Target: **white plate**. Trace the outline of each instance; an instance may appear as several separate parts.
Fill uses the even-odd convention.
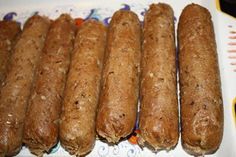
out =
[[[216,37],[219,62],[221,75],[222,89],[224,104],[224,133],[223,140],[219,149],[215,154],[206,156],[213,157],[236,157],[236,140],[235,113],[232,102],[236,95],[236,53],[228,52],[230,50],[236,51],[236,20],[233,18],[221,12],[217,9],[218,5],[218,1],[194,0],[190,1],[184,0],[179,1],[173,0],[166,0],[162,2],[170,4],[174,11],[177,24],[180,13],[187,4],[194,2],[208,8],[212,15]],[[143,13],[149,6],[153,2],[157,3],[161,1],[139,0],[134,1],[130,0],[119,1],[111,0],[107,1],[103,0],[88,0],[84,1],[80,0],[69,0],[65,1],[61,0],[50,0],[52,1],[44,0],[37,1],[31,0],[7,0],[9,1],[0,0],[0,16],[1,20],[6,14],[8,14],[8,18],[14,17],[12,18],[22,23],[23,24],[27,18],[37,12],[41,15],[46,15],[53,19],[57,17],[62,13],[68,13],[75,18],[79,17],[84,19],[88,17],[96,18],[102,21],[108,21],[114,12],[119,9],[130,9],[138,15],[141,21],[143,20]],[[142,149],[137,145],[132,145],[127,141],[120,142],[118,145],[113,146],[109,146],[105,143],[97,140],[93,151],[87,157],[140,157],[144,156],[153,157],[185,157],[189,156],[182,149],[180,140],[175,149],[168,152],[162,151],[154,154],[146,148]],[[70,156],[59,144],[50,154],[45,154],[48,156]],[[23,147],[21,151],[18,155],[24,157],[32,155],[27,148]],[[9,14],[7,13],[14,12],[13,14]]]

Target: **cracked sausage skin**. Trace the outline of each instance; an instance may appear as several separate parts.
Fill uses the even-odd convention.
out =
[[[172,8],[168,5],[163,3],[152,4],[146,13],[144,19],[143,38],[141,68],[141,87],[140,92],[141,98],[139,127],[141,132],[139,142],[142,145],[146,145],[145,144],[155,150],[164,149],[168,150],[174,147],[178,142],[179,133],[178,128],[178,111],[177,94],[176,71],[176,57],[175,44],[174,21],[174,16]]]
[[[214,153],[220,145],[223,133],[223,105],[221,91],[219,70],[217,56],[216,45],[212,21],[211,20],[211,16],[208,10],[196,4],[190,4],[184,8],[180,17],[178,27],[179,57],[180,81],[181,111],[181,124],[182,126],[181,131],[183,148],[190,154],[197,155],[201,155]]]
[[[81,25],[76,36],[71,64],[66,85],[65,94],[63,104],[60,127],[60,138],[61,144],[69,153],[74,155],[81,156],[86,154],[90,152],[94,146],[96,137],[95,126],[96,113],[100,90],[101,78],[103,65],[103,61],[105,49],[107,28],[100,22],[93,20],[88,20]]]
[[[12,156],[16,154],[20,151],[22,143],[24,121],[29,97],[31,92],[32,84],[34,80],[35,72],[44,44],[45,38],[49,28],[50,22],[47,18],[42,17],[38,15],[35,15],[28,19],[24,26],[22,33],[15,46],[10,62],[10,67],[5,79],[4,84],[1,90],[0,97],[0,154],[4,156]]]
[[[75,26],[74,21],[68,14],[63,14],[53,22],[50,27],[46,39],[45,44],[39,64],[39,66],[37,67],[35,80],[29,101],[29,103],[26,114],[24,130],[24,136],[23,141],[33,154],[35,154],[38,156],[42,156],[44,152],[49,152],[52,147],[57,144],[58,140],[59,124],[59,118],[61,111],[61,103],[63,95],[64,89],[65,84],[70,62],[70,55],[73,48],[73,43],[75,32]]]
[[[97,119],[96,124],[96,129],[98,134],[109,142],[114,143],[118,142],[121,138],[125,138],[131,133],[134,128],[136,119],[139,88],[139,75],[140,67],[141,45],[141,29],[139,20],[136,14],[131,11],[120,10],[114,13],[111,20],[109,27],[105,62],[104,67],[102,81],[102,89],[99,103]]]

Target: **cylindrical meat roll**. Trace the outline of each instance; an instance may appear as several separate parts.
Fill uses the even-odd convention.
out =
[[[108,38],[104,68],[102,80],[102,89],[100,97],[98,112],[96,123],[96,128],[97,132],[101,137],[106,138],[108,142],[117,143],[120,139],[129,135],[132,131],[135,125],[136,118],[139,87],[140,55],[141,57],[141,29],[139,20],[136,14],[131,11],[120,10],[115,13],[112,17],[108,32]]]
[[[0,85],[1,87],[2,83],[4,80],[7,72],[9,60],[11,55],[11,53],[15,44],[15,41],[18,36],[20,32],[21,31],[20,26],[16,21],[0,21]]]
[[[143,46],[142,44],[143,52],[141,62],[141,87],[140,91],[141,99],[139,128],[141,132],[139,143],[143,145],[146,144],[155,150],[160,149],[171,149],[177,144],[179,132],[178,131],[178,110],[177,93],[176,70],[176,59],[174,27],[174,17],[172,8],[168,5],[163,3],[152,4],[146,13],[144,18],[143,41]]]
[[[36,15],[28,20],[24,26],[24,28],[20,38],[16,43],[12,57],[10,61],[10,67],[5,79],[4,84],[1,90],[0,97],[0,154],[4,156],[11,156],[16,154],[21,148],[23,132],[23,128],[28,99],[29,98],[35,73],[35,69],[38,63],[44,43],[47,32],[50,24],[49,20],[40,16]]]
[[[221,142],[223,133],[223,108],[218,64],[215,39],[212,21],[211,20],[211,16],[207,9],[195,4],[191,4],[184,8],[179,20],[178,29],[179,53],[180,83],[181,104],[182,144],[184,149],[189,153],[195,155],[209,154],[215,152],[218,148]]]
[[[69,15],[63,14],[56,20],[52,23],[49,29],[46,39],[44,48],[42,54],[42,56],[39,62],[39,66],[37,67],[35,81],[31,94],[25,120],[24,133],[24,137],[23,141],[29,148],[31,152],[39,156],[42,156],[44,152],[48,152],[57,142],[59,129],[59,118],[61,111],[61,103],[63,95],[66,78],[69,67],[70,59],[70,54],[73,48],[73,42],[75,31],[75,27],[73,19]]]
[[[101,76],[103,65],[103,61],[105,49],[106,37],[106,27],[101,23],[97,21],[93,20],[88,20],[81,25],[76,36],[73,53],[71,64],[66,85],[65,94],[62,111],[60,127],[60,141],[62,146],[71,154],[79,156],[84,155],[91,151],[95,143],[96,132],[95,131],[95,125],[96,111],[99,97],[100,89]]]

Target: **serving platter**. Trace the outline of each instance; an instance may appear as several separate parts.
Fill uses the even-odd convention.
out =
[[[206,7],[211,12],[216,38],[219,64],[221,77],[222,90],[224,105],[224,133],[222,142],[217,152],[212,155],[204,155],[211,157],[236,157],[236,123],[235,119],[236,97],[236,25],[236,19],[221,12],[218,0],[204,1],[206,0],[183,0],[179,1],[171,0],[160,1],[146,0],[138,0],[134,1],[130,0],[117,1],[113,0],[108,1],[104,0],[94,1],[96,0],[88,0],[84,1],[80,0],[69,0],[65,1],[61,0],[53,0],[49,1],[45,0],[36,1],[32,0],[7,0],[9,1],[0,0],[0,19],[11,20],[16,20],[22,27],[27,18],[35,14],[45,15],[53,19],[57,18],[61,13],[69,13],[73,18],[77,18],[77,20],[83,21],[92,18],[102,21],[105,25],[109,24],[111,17],[115,11],[121,9],[134,11],[138,16],[142,23],[145,12],[151,3],[165,2],[173,8],[175,16],[175,28],[177,27],[178,19],[182,10],[187,4],[196,3]],[[130,140],[121,141],[118,145],[109,145],[105,142],[101,141],[97,139],[93,151],[86,156],[91,157],[167,157],[187,157],[189,156],[182,148],[180,139],[176,148],[167,152],[166,151],[162,151],[154,153],[146,148],[142,148]],[[66,156],[71,156],[59,144],[54,147],[50,153],[44,155],[51,157],[55,156],[59,157]],[[33,156],[25,146],[23,146],[21,152],[16,156],[23,157]],[[133,135],[133,138],[138,138],[138,136]]]

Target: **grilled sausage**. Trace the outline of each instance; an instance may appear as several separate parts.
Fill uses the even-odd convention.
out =
[[[102,80],[102,89],[101,93],[96,124],[96,128],[97,132],[101,137],[106,138],[108,142],[116,143],[122,138],[128,136],[132,131],[135,125],[136,117],[138,96],[139,90],[139,71],[140,65],[141,45],[141,41],[140,37],[141,31],[139,20],[136,14],[130,11],[119,10],[112,17],[112,19],[109,28],[108,35],[108,39],[105,62]]]
[[[178,29],[179,53],[180,80],[181,102],[182,145],[187,152],[194,155],[210,154],[216,151],[221,143],[223,131],[223,108],[219,72],[215,39],[212,21],[211,20],[211,16],[208,10],[196,4],[191,4],[184,8],[179,20]]]
[[[17,22],[13,21],[0,21],[0,85],[2,84],[5,78],[7,71],[9,63],[9,61],[13,47],[14,47],[16,38],[17,38],[21,31],[20,26]]]
[[[70,68],[66,85],[65,94],[61,118],[60,131],[60,137],[61,145],[70,153],[78,156],[87,154],[93,148],[95,141],[96,132],[95,131],[95,124],[96,112],[100,90],[101,74],[102,70],[106,39],[106,27],[101,23],[97,21],[93,20],[88,20],[81,25],[76,36],[74,47],[72,60]]]
[[[141,133],[140,143],[143,144],[147,143],[147,145],[156,150],[159,149],[171,149],[178,143],[178,111],[177,94],[176,71],[176,61],[174,27],[174,17],[172,8],[168,5],[163,3],[158,4],[152,4],[146,14],[144,19],[143,40],[143,51],[141,63],[141,86],[140,93],[141,97],[140,120],[139,126]]]
[[[42,156],[44,152],[48,152],[57,142],[59,129],[59,118],[61,110],[61,102],[63,95],[67,72],[68,72],[70,60],[70,54],[73,48],[73,42],[75,31],[75,27],[74,22],[69,15],[63,14],[56,20],[50,25],[49,31],[46,38],[45,45],[43,51],[42,56],[39,62],[39,65],[36,71],[36,77],[31,96],[30,95],[29,103],[25,120],[24,133],[24,137],[23,141],[29,148],[31,152],[39,156]]]
[[[10,63],[10,68],[8,73],[7,73],[4,85],[1,90],[0,97],[0,154],[4,156],[6,155],[9,156],[15,155],[20,149],[22,144],[23,128],[28,99],[29,98],[33,80],[34,80],[35,71],[44,43],[46,34],[50,23],[48,19],[35,15],[28,20],[24,26],[24,28],[20,38],[16,44]]]

